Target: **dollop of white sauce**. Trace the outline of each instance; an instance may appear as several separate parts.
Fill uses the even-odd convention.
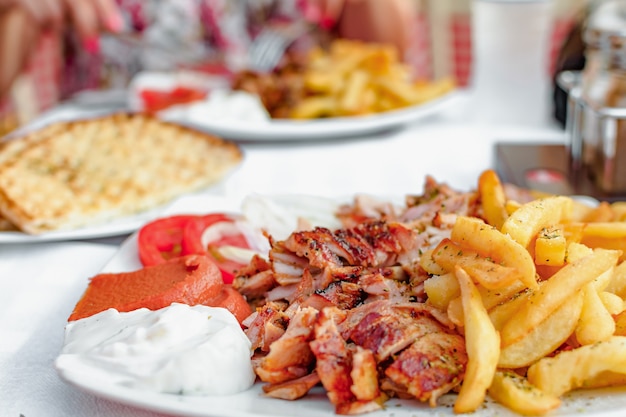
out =
[[[251,362],[251,344],[234,316],[226,309],[199,305],[195,306],[175,303],[168,307],[154,311],[143,308],[134,311],[121,313],[113,308],[89,317],[68,323],[66,327],[64,347],[55,364],[61,370],[85,372],[95,378],[104,378],[107,382],[164,393],[191,395],[228,395],[246,390],[253,385],[255,378]]]
[[[218,123],[233,123],[244,122],[265,123],[269,122],[271,118],[258,96],[253,94],[242,91],[233,91],[222,89],[217,89],[210,92],[205,100],[195,102],[187,104],[174,106],[159,113],[159,115],[166,119],[187,121],[201,125],[209,120],[211,124]]]

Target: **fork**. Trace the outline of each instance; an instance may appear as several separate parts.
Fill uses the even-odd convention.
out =
[[[268,72],[272,70],[277,66],[287,49],[292,43],[309,30],[308,24],[301,22],[296,22],[285,27],[266,27],[259,33],[252,43],[249,50],[249,69],[261,72]]]

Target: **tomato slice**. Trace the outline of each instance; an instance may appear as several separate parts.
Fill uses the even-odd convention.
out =
[[[190,215],[177,215],[173,216],[160,218],[146,224],[139,230],[138,237],[138,248],[140,260],[143,266],[150,266],[159,264],[176,257],[183,255],[183,248],[182,244],[184,227],[189,221],[198,216]]]
[[[183,252],[186,254],[199,254],[207,252],[207,247],[202,244],[202,235],[207,228],[219,222],[231,222],[233,221],[231,217],[222,213],[215,213],[202,216],[197,216],[189,221],[184,225],[182,247]]]
[[[236,219],[221,213],[216,214],[211,214],[190,220],[184,227],[182,245],[182,252],[185,254],[193,254],[206,253],[216,264],[221,271],[224,283],[231,284],[237,271],[246,265],[227,258],[220,253],[219,248],[226,246],[234,246],[239,248],[250,249],[250,245],[242,232],[238,231],[234,223]],[[220,229],[229,231],[221,234]],[[209,232],[209,237],[207,242],[207,232]]]
[[[159,264],[176,257],[193,254],[205,254],[219,267],[224,283],[232,283],[237,270],[241,269],[246,264],[226,257],[220,253],[220,248],[226,246],[247,249],[251,248],[244,234],[238,230],[233,217],[223,213],[215,213],[206,215],[178,215],[157,219],[143,226],[138,233],[138,243],[139,257],[143,266],[150,266]]]
[[[146,112],[153,113],[160,111],[177,104],[184,104],[204,99],[207,95],[206,92],[183,86],[177,86],[171,90],[165,91],[147,89],[140,91],[139,95],[143,101]]]

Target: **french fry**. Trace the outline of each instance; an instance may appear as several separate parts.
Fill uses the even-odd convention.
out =
[[[611,208],[614,214],[614,218],[613,221],[626,221],[626,202],[620,201],[611,204]]]
[[[619,374],[626,375],[626,336],[613,336],[609,340],[591,345],[587,345],[570,350],[563,351],[552,357],[544,357],[529,367],[527,375],[529,382],[548,394],[559,396],[565,393],[585,386],[601,373],[609,371]]]
[[[435,275],[424,281],[424,290],[428,297],[427,302],[442,310],[446,310],[451,300],[457,298],[460,294],[460,290],[457,279],[453,273],[446,273],[448,274]]]
[[[510,345],[521,339],[546,319],[554,311],[569,300],[587,284],[605,272],[609,270],[615,265],[620,254],[619,251],[596,249],[592,254],[562,268],[543,285],[540,291],[533,292],[529,297],[528,301],[509,321],[502,329],[501,334],[503,347]]]
[[[614,220],[615,214],[611,206],[607,201],[603,201],[596,207],[592,208],[583,216],[581,221],[585,223],[604,222],[610,222]]]
[[[307,98],[306,98],[299,102],[292,111],[291,117],[295,119],[308,119],[324,117],[333,114],[337,114],[337,103],[336,99],[324,96],[312,96]]]
[[[447,271],[440,266],[433,258],[432,255],[434,251],[434,248],[424,251],[420,257],[419,261],[419,265],[423,270],[429,274],[434,275],[444,275]]]
[[[447,272],[452,272],[457,265],[462,267],[472,278],[475,282],[488,289],[496,289],[505,287],[511,285],[514,281],[524,278],[516,268],[504,266],[494,262],[493,260],[483,257],[478,252],[463,247],[457,243],[445,238],[440,243],[434,250],[431,255],[435,262],[441,266]]]
[[[307,56],[306,68],[303,77],[303,98],[299,99],[291,111],[289,117],[300,119],[361,115],[392,110],[422,103],[436,98],[452,90],[454,86],[453,78],[444,78],[436,81],[414,82],[410,67],[400,60],[397,49],[389,44],[378,44],[342,39],[332,41],[328,50],[313,48]]]
[[[586,285],[583,291],[583,306],[581,311],[580,318],[575,330],[576,340],[582,345],[588,345],[607,340],[615,333],[615,322],[612,316],[608,311],[599,296],[596,288],[591,283]]]
[[[568,339],[577,326],[583,303],[582,293],[575,293],[569,300],[561,305],[549,315],[544,320],[528,330],[521,338],[512,343],[502,346],[498,366],[502,368],[520,368],[531,364],[554,351],[564,342]]]
[[[494,170],[486,170],[480,175],[478,183],[478,191],[484,218],[486,222],[500,230],[508,215],[506,208],[506,197],[502,185],[498,176]]]
[[[551,227],[546,227],[540,230],[535,243],[534,257],[536,265],[561,266],[565,263],[567,243],[562,229],[556,225]]]
[[[505,302],[501,303],[490,309],[488,311],[490,318],[496,330],[500,331],[504,325],[515,313],[521,306],[527,302],[528,298],[532,292],[530,291],[523,291]]]
[[[489,257],[499,264],[516,268],[520,272],[521,276],[520,280],[529,288],[537,288],[536,275],[536,268],[533,259],[526,249],[508,235],[501,232],[492,226],[488,225],[478,218],[463,216],[459,216],[456,221],[451,232],[451,240],[460,244],[460,245],[474,250],[486,258]]]
[[[369,81],[369,77],[368,73],[362,70],[356,70],[347,76],[343,93],[339,99],[339,110],[343,113],[347,115],[365,114],[369,111],[364,107],[366,104],[364,100],[364,96],[367,89],[367,85]]]
[[[538,416],[543,415],[560,406],[561,402],[558,396],[546,394],[528,382],[527,379],[511,371],[499,371],[495,373],[491,386],[488,391],[489,395],[499,403],[520,414],[528,416]]]
[[[585,223],[583,228],[581,242],[582,243],[592,248],[603,248],[621,250],[622,252],[621,261],[626,260],[626,222],[599,222],[595,223]]]
[[[616,326],[615,335],[620,336],[626,336],[626,311],[622,311],[624,312],[620,313],[614,317],[615,322]]]
[[[606,287],[606,290],[619,296],[623,299],[626,298],[626,262],[620,262],[614,269],[610,281]]]
[[[592,254],[593,253],[593,249],[587,246],[580,243],[574,242],[568,243],[567,252],[567,263],[573,263],[582,258]]]
[[[465,324],[464,328],[468,361],[465,374],[461,388],[454,404],[454,412],[459,413],[473,412],[483,403],[487,390],[491,384],[496,370],[500,349],[500,339],[490,320],[479,293],[468,274],[461,267],[456,267],[455,272],[461,292]]]
[[[615,316],[619,314],[624,310],[625,306],[624,300],[616,294],[606,291],[599,291],[598,295],[604,306],[611,316]]]
[[[573,204],[571,198],[563,196],[553,196],[535,200],[523,205],[507,218],[502,227],[502,232],[508,234],[523,247],[527,248],[533,239],[542,228],[552,226],[567,221],[571,219]]]

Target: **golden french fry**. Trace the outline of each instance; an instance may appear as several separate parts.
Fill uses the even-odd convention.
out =
[[[499,371],[495,373],[491,386],[488,391],[489,395],[499,403],[520,414],[528,416],[538,416],[543,415],[560,406],[561,402],[558,396],[547,394],[543,392],[528,382],[527,379],[511,371]]]
[[[447,272],[453,272],[456,265],[461,266],[472,278],[475,282],[488,289],[499,289],[510,285],[517,280],[524,278],[516,268],[504,266],[494,262],[493,260],[483,257],[477,252],[471,249],[465,248],[445,237],[434,250],[431,255],[435,262],[441,266]]]
[[[621,386],[626,386],[626,374],[620,374],[615,372],[609,371],[603,371],[594,376],[589,378],[585,380],[584,386],[581,388],[587,389],[602,388],[606,387]]]
[[[434,247],[433,249],[429,249],[424,251],[420,257],[419,261],[419,265],[423,270],[429,274],[434,275],[444,275],[447,271],[440,266],[433,258],[432,255],[434,251]]]
[[[615,316],[621,313],[625,309],[624,300],[616,294],[606,291],[599,291],[598,295],[600,299],[611,316]]]
[[[580,259],[589,255],[593,253],[593,249],[587,246],[580,243],[574,242],[568,243],[567,252],[567,263],[573,263]]]
[[[585,387],[588,381],[592,381],[600,374],[608,371],[619,374],[626,375],[626,336],[613,336],[609,340],[591,345],[587,345],[570,350],[563,351],[552,357],[544,357],[529,367],[527,375],[529,382],[548,394],[559,396],[574,389]]]
[[[524,248],[528,247],[532,240],[542,228],[552,226],[567,221],[571,218],[573,204],[571,198],[563,196],[552,196],[544,198],[537,199],[523,205],[507,218],[502,227],[502,232],[508,234]]]
[[[523,305],[502,329],[501,334],[503,347],[513,344],[522,338],[541,323],[554,311],[570,299],[587,284],[612,268],[617,262],[620,252],[611,250],[596,249],[592,254],[564,267],[542,285],[541,290],[535,291],[530,295],[527,303]]]
[[[492,226],[488,225],[478,218],[463,216],[458,216],[451,232],[451,240],[476,251],[484,257],[493,259],[496,263],[516,268],[520,272],[521,276],[520,280],[529,288],[537,288],[536,275],[536,268],[533,259],[526,249],[508,235],[501,232]]]
[[[461,268],[457,266],[454,271],[458,280],[462,299],[465,324],[464,328],[468,361],[465,374],[461,388],[454,405],[454,410],[457,414],[475,411],[484,401],[487,390],[491,384],[495,373],[500,350],[500,339],[488,316],[479,293],[468,274]]]
[[[618,201],[611,204],[611,209],[613,210],[614,214],[614,221],[626,221],[626,202],[622,201]]]
[[[367,90],[367,86],[369,79],[368,73],[362,70],[355,70],[348,75],[345,82],[345,86],[342,94],[339,99],[339,110],[346,115],[366,114],[366,109],[364,109],[364,95]]]
[[[614,318],[616,326],[615,335],[620,336],[626,336],[626,311],[622,311],[622,312],[615,316]]]
[[[484,307],[491,313],[492,310],[525,293],[522,292],[527,288],[521,281],[517,281],[506,287],[494,290],[485,288],[480,286],[476,286],[480,294]],[[460,296],[459,296],[449,301],[447,312],[454,324],[463,327],[463,316],[462,301]]]
[[[518,368],[530,365],[541,358],[551,353],[570,337],[577,325],[583,303],[582,293],[576,293],[550,314],[544,320],[528,330],[521,338],[512,343],[502,346],[498,366],[504,368]],[[544,290],[543,286],[540,291]]]
[[[505,208],[507,213],[507,217],[522,206],[523,205],[519,202],[514,200],[508,199],[505,204]]]
[[[615,294],[622,298],[626,298],[626,262],[620,262],[614,269],[610,281],[606,287],[605,290]]]
[[[602,222],[610,222],[614,220],[615,214],[611,206],[607,201],[603,201],[596,207],[592,208],[583,216],[581,221],[585,223]]]
[[[451,300],[457,298],[460,294],[460,290],[457,279],[453,273],[446,273],[448,274],[435,275],[424,281],[424,291],[428,297],[427,302],[442,310],[446,310]]]
[[[516,312],[523,305],[527,302],[528,298],[532,292],[530,291],[522,291],[521,293],[517,294],[507,301],[503,302],[488,310],[490,318],[496,330],[501,331],[504,325]]]
[[[483,215],[487,223],[500,230],[508,215],[506,208],[506,198],[503,187],[497,174],[494,170],[485,170],[479,178],[478,191]]]
[[[608,311],[599,296],[596,288],[591,283],[586,285],[583,291],[583,305],[578,324],[575,330],[575,335],[578,342],[582,345],[593,344],[602,341],[608,340],[615,332],[615,322],[612,316]]]
[[[545,227],[539,231],[535,244],[535,252],[534,250],[535,263],[538,265],[557,266],[561,266],[565,263],[567,243],[562,229],[556,225],[551,227]]]
[[[300,101],[292,110],[291,117],[295,119],[308,119],[324,117],[333,114],[337,114],[337,102],[335,98],[324,96],[311,96]]]

